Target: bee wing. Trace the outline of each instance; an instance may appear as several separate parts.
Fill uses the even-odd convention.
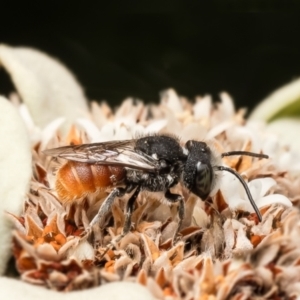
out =
[[[143,155],[136,152],[134,148],[136,140],[130,139],[132,140],[114,141],[110,141],[101,143],[97,143],[67,146],[44,150],[44,154],[51,156],[73,161],[83,162],[93,164],[100,164],[119,165],[135,169],[151,171],[154,172],[159,169],[159,165],[158,161],[151,157],[144,154]]]

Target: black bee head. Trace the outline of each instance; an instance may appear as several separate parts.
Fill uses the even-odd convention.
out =
[[[189,140],[185,146],[188,151],[187,160],[184,167],[183,174],[183,181],[186,187],[192,192],[203,200],[205,200],[209,195],[211,191],[213,182],[213,170],[211,164],[211,151],[206,143]]]

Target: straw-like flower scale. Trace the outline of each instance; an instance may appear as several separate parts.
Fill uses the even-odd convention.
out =
[[[223,159],[223,164],[237,170],[247,182],[252,195],[263,216],[263,221],[259,222],[239,181],[230,174],[219,174],[219,183],[211,198],[211,204],[203,202],[179,184],[175,190],[184,195],[186,204],[185,218],[181,230],[181,238],[173,245],[172,239],[177,223],[177,208],[166,204],[164,200],[149,192],[142,193],[138,198],[132,219],[133,225],[129,234],[107,252],[106,246],[123,231],[126,197],[116,200],[111,210],[89,239],[81,236],[109,191],[99,191],[65,205],[58,200],[55,188],[55,173],[64,161],[54,162],[43,154],[42,150],[72,143],[95,142],[110,140],[128,139],[145,134],[165,132],[179,136],[182,144],[189,139],[207,140],[217,152],[240,150],[262,152],[269,138],[263,131],[253,130],[254,124],[248,124],[243,117],[243,111],[235,111],[231,100],[226,94],[221,97],[222,101],[216,105],[207,100],[198,98],[195,104],[177,96],[173,90],[164,92],[160,105],[146,105],[141,102],[135,104],[129,98],[112,114],[105,104],[92,103],[89,117],[77,120],[64,138],[58,131],[61,122],[54,120],[39,135],[39,141],[33,141],[33,162],[34,178],[21,216],[15,216],[14,251],[17,267],[24,281],[60,291],[83,289],[113,281],[134,281],[145,285],[157,298],[172,299],[202,299],[213,296],[217,299],[257,297],[275,297],[295,295],[299,291],[298,264],[299,244],[296,239],[291,239],[291,234],[300,234],[298,209],[293,207],[292,199],[296,197],[298,190],[287,183],[292,174],[288,168],[283,171],[277,160],[283,150],[277,149],[278,154],[269,160],[240,156]],[[285,156],[290,154],[285,150]]]

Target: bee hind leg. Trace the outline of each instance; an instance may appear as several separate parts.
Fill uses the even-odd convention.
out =
[[[93,226],[97,225],[95,224],[100,224],[101,221],[110,210],[113,203],[116,197],[121,197],[126,193],[127,189],[119,187],[115,188],[114,188],[104,201],[100,207],[97,213],[92,220],[87,228],[86,228],[84,234],[83,232],[83,236],[90,235],[90,234],[92,231]]]
[[[121,235],[120,235],[116,237],[107,245],[105,250],[103,254],[100,256],[102,257],[111,249],[116,248],[116,244],[126,235],[129,233],[131,226],[131,217],[134,209],[134,205],[138,195],[140,191],[140,187],[138,187],[129,199],[126,206],[125,218],[124,225]],[[133,189],[132,187],[131,190]]]

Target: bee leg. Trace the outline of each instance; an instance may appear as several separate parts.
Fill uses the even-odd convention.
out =
[[[123,237],[129,233],[131,226],[131,218],[134,207],[135,202],[140,191],[140,187],[138,187],[129,199],[126,206],[125,220],[123,229],[121,235],[115,238],[107,245],[105,250],[100,259],[111,249],[116,248],[116,243],[118,243]],[[126,192],[131,192],[134,187],[134,186],[127,188]]]
[[[131,218],[133,211],[135,202],[139,193],[140,193],[140,187],[138,187],[129,199],[126,206],[125,218],[124,225],[121,235],[112,240],[110,244],[115,244],[119,242],[122,238],[128,234],[131,228]]]
[[[177,228],[175,233],[173,237],[173,245],[176,241],[177,237],[178,234],[183,221],[185,210],[185,205],[183,196],[179,194],[173,194],[169,191],[171,190],[167,190],[165,194],[165,197],[169,202],[174,203],[178,202],[179,203],[178,208],[178,215],[179,219]]]
[[[131,226],[131,218],[133,211],[135,202],[140,192],[140,187],[138,187],[130,198],[127,203],[126,209],[125,220],[123,229],[120,239],[126,235],[130,230]]]
[[[119,187],[118,188],[114,188],[104,201],[100,207],[98,212],[94,217],[87,228],[86,228],[85,232],[88,236],[90,234],[94,225],[98,224],[109,211],[116,197],[120,197],[124,195],[126,193],[127,189]]]

